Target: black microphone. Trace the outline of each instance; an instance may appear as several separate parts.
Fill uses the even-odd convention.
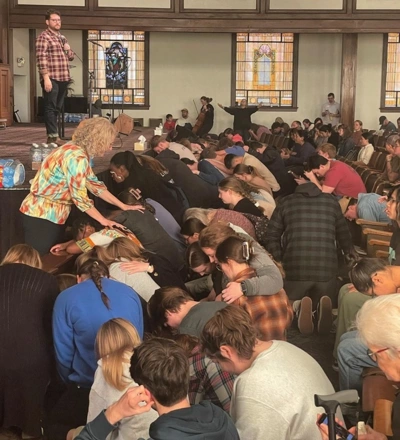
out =
[[[66,55],[67,54],[68,56],[68,50],[65,50],[64,47],[67,42],[67,40],[65,36],[61,34],[60,33],[60,37],[62,44],[63,49]]]

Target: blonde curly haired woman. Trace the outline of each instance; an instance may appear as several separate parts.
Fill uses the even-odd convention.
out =
[[[84,212],[104,226],[112,227],[119,224],[102,216],[88,196],[87,191],[109,203],[123,210],[142,210],[141,206],[128,206],[120,201],[108,191],[105,185],[97,179],[90,165],[90,158],[103,156],[107,151],[111,150],[116,134],[114,126],[107,120],[102,118],[84,120],[75,130],[72,141],[52,151],[44,160],[32,183],[29,195],[24,199],[19,210],[24,214],[23,222],[25,237],[25,242],[43,254],[47,253],[53,245],[61,241],[65,223],[70,213],[72,205],[76,205],[80,211]]]

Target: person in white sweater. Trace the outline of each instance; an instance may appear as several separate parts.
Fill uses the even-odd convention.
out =
[[[147,302],[160,286],[153,280],[150,274],[154,274],[154,267],[148,261],[143,254],[141,249],[135,244],[124,238],[113,240],[106,248],[97,247],[96,251],[99,258],[109,267],[110,275],[112,278],[133,288],[139,296]],[[120,265],[129,261],[136,264],[136,273],[124,271]]]
[[[262,341],[258,339],[250,317],[245,310],[233,305],[229,305],[223,309],[218,311],[207,323],[203,329],[201,340],[204,353],[220,365],[222,370],[239,375],[235,381],[231,403],[230,414],[242,439],[261,440],[320,440],[321,436],[316,423],[317,414],[321,411],[314,405],[314,394],[328,395],[334,393],[334,388],[321,368],[313,358],[300,349],[284,341]]]
[[[134,326],[124,319],[116,318],[107,322],[99,329],[96,340],[96,350],[100,358],[89,397],[88,423],[95,419],[102,411],[118,400],[129,388],[138,386],[132,379],[129,372],[130,360],[134,350],[141,342],[138,334]],[[158,413],[151,408],[151,411],[122,420],[118,427],[107,436],[107,440],[137,440],[141,438],[148,439],[150,424],[158,418]]]
[[[360,139],[359,144],[361,147],[358,154],[356,163],[364,166],[369,164],[372,155],[375,150],[373,144],[372,146],[371,142],[373,138],[373,134],[367,132],[362,134]]]

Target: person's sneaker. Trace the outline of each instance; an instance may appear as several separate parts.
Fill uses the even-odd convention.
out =
[[[339,372],[339,369],[338,362],[339,361],[335,360],[332,365],[332,369],[336,372]]]
[[[314,329],[313,319],[312,306],[312,301],[310,297],[304,297],[300,302],[299,306],[296,312],[298,319],[298,327],[301,334],[305,335],[309,335],[313,333]]]
[[[318,325],[317,323],[318,334],[325,335],[329,333],[332,327],[332,304],[331,299],[327,296],[323,296],[320,300],[317,309]]]

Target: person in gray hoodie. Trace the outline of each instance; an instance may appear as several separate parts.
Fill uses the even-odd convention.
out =
[[[183,350],[175,341],[162,338],[153,338],[142,343],[135,351],[131,359],[131,365],[130,372],[133,380],[143,386],[128,390],[116,404],[114,404],[85,427],[75,440],[104,440],[111,431],[116,428],[121,419],[150,410],[151,405],[158,413],[160,417],[150,425],[149,433],[151,440],[184,440],[188,439],[197,440],[239,440],[238,432],[228,414],[220,408],[208,401],[204,401],[191,407],[187,397],[189,386],[189,368],[188,359]],[[139,407],[139,399],[146,403],[143,407]]]

